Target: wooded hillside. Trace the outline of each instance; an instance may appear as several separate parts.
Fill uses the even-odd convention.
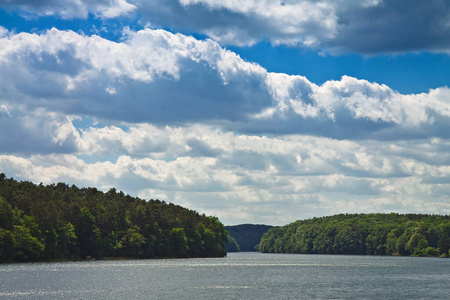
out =
[[[225,245],[227,252],[246,251],[256,251],[255,247],[259,244],[262,236],[266,232],[274,226],[265,225],[241,224],[242,225],[226,226],[224,227],[228,232],[230,237],[229,242]]]
[[[390,214],[344,214],[295,222],[279,228],[270,229],[262,238],[259,247],[260,252],[292,253],[337,254],[400,255],[435,256],[449,256],[450,240],[450,216],[411,214],[402,215],[392,213]]]
[[[81,188],[60,183],[45,186],[6,178],[4,174],[0,174],[0,261],[29,261],[63,259],[74,259],[114,257],[152,258],[179,257],[218,257],[227,255],[224,246],[227,240],[227,233],[217,218],[201,215],[194,211],[175,205],[156,200],[147,201],[118,192],[113,188],[105,193],[94,188]]]

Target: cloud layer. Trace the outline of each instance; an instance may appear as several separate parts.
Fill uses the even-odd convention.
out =
[[[103,18],[113,18],[126,15],[136,10],[137,7],[126,0],[98,0],[94,1],[86,0],[44,0],[40,1],[18,0],[0,0],[0,7],[1,7],[11,10],[19,10],[24,13],[41,16],[49,16],[56,15],[62,17],[63,19],[86,18],[91,14]]]
[[[61,181],[82,186],[96,186],[106,190],[113,187],[143,198],[161,198],[219,217],[227,224],[249,222],[281,225],[299,218],[344,212],[414,212],[449,213],[450,144],[448,140],[449,90],[445,87],[416,95],[403,95],[386,86],[346,76],[338,81],[329,81],[319,86],[304,77],[268,72],[259,65],[247,62],[211,40],[202,41],[184,35],[149,29],[137,32],[127,32],[122,43],[113,42],[97,37],[53,29],[42,34],[14,33],[3,30],[0,42],[0,123],[4,129],[0,134],[0,169],[21,179],[47,183]]]
[[[17,174],[20,178],[39,182],[50,183],[62,181],[82,186],[96,186],[105,190],[113,187],[141,197],[166,199],[199,211],[217,215],[228,224],[247,222],[262,222],[281,225],[299,218],[307,218],[318,215],[346,212],[409,212],[450,213],[448,190],[450,173],[450,144],[448,140],[432,139],[392,142],[364,141],[354,142],[307,136],[261,137],[232,133],[201,125],[186,127],[167,127],[161,128],[146,124],[132,126],[125,130],[112,126],[73,132],[77,151],[72,154],[37,154],[25,157],[13,155],[0,155],[0,169],[8,174]]]
[[[31,112],[39,109],[70,115],[86,115],[108,121],[180,125],[198,122],[217,125],[231,130],[260,134],[275,133],[279,134],[298,133],[349,139],[361,138],[394,139],[396,135],[415,137],[448,137],[448,127],[450,119],[450,90],[445,87],[435,89],[423,94],[403,95],[386,86],[346,76],[338,81],[328,81],[319,86],[304,77],[269,72],[257,64],[246,62],[234,53],[221,47],[212,40],[203,41],[180,34],[173,34],[163,30],[148,29],[136,32],[127,32],[123,42],[117,43],[95,36],[88,37],[74,32],[53,29],[41,34],[12,34],[4,29],[0,42],[0,93],[5,123],[16,109],[23,111],[22,106]]]
[[[400,1],[228,1],[201,0],[139,1],[126,0],[104,1],[0,1],[0,7],[18,11],[27,18],[50,16],[66,19],[96,17],[104,20],[134,15],[147,25],[140,31],[124,30],[120,42],[78,32],[53,29],[33,33],[16,33],[0,26],[0,171],[17,179],[48,183],[62,181],[80,186],[95,186],[107,190],[112,187],[143,198],[159,198],[219,217],[225,224],[262,223],[281,225],[298,219],[344,212],[391,212],[450,213],[449,189],[450,185],[450,89],[444,86],[419,94],[401,94],[388,86],[349,76],[316,84],[303,76],[269,72],[258,64],[246,61],[222,45],[249,45],[264,40],[272,43],[314,48],[335,53],[351,51],[367,54],[406,51],[448,51],[448,2],[434,0],[430,5]],[[210,39],[197,38],[173,31],[206,34]]]
[[[105,19],[134,14],[143,22],[154,28],[169,28],[177,32],[194,33],[203,33],[222,44],[243,46],[247,46],[263,41],[269,41],[274,44],[279,44],[319,49],[332,53],[353,52],[366,54],[389,53],[398,53],[412,51],[448,52],[450,47],[450,25],[448,18],[450,11],[450,4],[447,0],[415,1],[404,0],[396,1],[372,0],[357,1],[353,0],[331,0],[317,1],[307,0],[289,1],[267,0],[263,1],[255,0],[161,0],[145,1],[129,0],[97,1],[93,2],[88,0],[66,1],[47,0],[43,1],[0,1],[0,6],[10,10],[19,9],[30,14],[40,16],[55,15],[65,18],[86,18],[90,14]]]

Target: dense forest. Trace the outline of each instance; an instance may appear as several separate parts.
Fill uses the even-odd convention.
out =
[[[270,253],[340,254],[398,255],[435,256],[448,257],[450,245],[450,216],[410,214],[403,215],[393,213],[389,214],[344,214],[327,217],[298,221],[279,228],[273,228],[264,234],[259,245],[259,251]]]
[[[0,179],[0,262],[11,261],[30,261],[64,259],[106,258],[119,257],[148,258],[183,257],[219,257],[227,255],[224,245],[227,241],[227,232],[217,218],[201,215],[194,211],[175,205],[156,200],[147,201],[118,192],[113,188],[105,193],[94,188],[80,188],[62,183],[47,185],[36,185],[30,182],[8,179],[2,172]]]
[[[225,245],[227,252],[250,251],[256,251],[256,247],[260,242],[262,236],[266,232],[274,226],[265,225],[241,224],[242,225],[229,226],[225,226],[225,230],[229,233],[229,239],[227,244]]]

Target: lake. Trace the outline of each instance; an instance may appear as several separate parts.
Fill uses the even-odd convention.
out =
[[[252,253],[230,253],[224,258],[193,259],[139,260],[10,264],[0,265],[0,298],[5,299],[450,299],[450,259],[405,257],[275,254]]]

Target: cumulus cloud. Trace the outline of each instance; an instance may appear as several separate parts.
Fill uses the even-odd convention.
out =
[[[131,4],[125,0],[99,0],[95,1],[83,0],[44,0],[40,1],[28,0],[0,0],[0,7],[12,10],[16,10],[18,9],[24,12],[41,16],[47,16],[56,15],[66,19],[81,18],[86,19],[89,13],[102,18],[113,18],[131,13],[137,8],[135,5]]]
[[[348,51],[369,54],[388,52],[423,51],[448,51],[450,45],[448,30],[449,26],[448,17],[450,10],[450,4],[443,0],[429,2],[393,1],[356,1],[352,0],[328,1],[258,1],[254,0],[240,1],[196,0],[182,0],[169,4],[171,14],[175,14],[178,18],[173,20],[168,13],[164,14],[176,28],[191,28],[195,31],[203,32],[223,43],[236,45],[251,44],[263,40],[268,40],[275,44],[282,44],[323,49],[336,53]],[[201,22],[186,23],[187,15],[199,13],[205,16]],[[185,10],[177,8],[181,5]],[[148,19],[153,20],[153,14]],[[176,21],[181,19],[182,24]]]
[[[438,51],[449,52],[450,42],[448,15],[450,11],[450,4],[444,0],[438,0],[427,2],[402,0],[398,1],[368,0],[363,1],[347,0],[338,0],[315,1],[309,0],[287,1],[270,0],[264,1],[251,0],[237,1],[207,0],[156,0],[158,1],[135,2],[144,20],[156,27],[171,28],[178,31],[201,32],[224,44],[244,46],[267,40],[274,44],[316,48],[335,53],[346,52],[353,52],[366,54],[407,52],[412,51]]]
[[[306,0],[267,0],[263,1],[257,0],[226,1],[220,0],[155,0],[149,1],[127,0],[102,1],[72,0],[61,1],[55,0],[38,1],[24,0],[16,1],[0,0],[0,7],[39,16],[56,15],[66,19],[77,18],[86,18],[90,14],[105,19],[131,14],[135,14],[141,22],[153,28],[169,28],[178,32],[191,33],[202,33],[225,45],[249,46],[262,41],[269,41],[276,46],[280,44],[317,49],[336,54],[344,52],[353,52],[365,54],[394,53],[417,51],[448,52],[450,47],[450,38],[448,16],[450,12],[450,4],[447,0],[418,1],[400,0],[396,1],[374,0],[357,1],[353,0],[326,0],[322,1]]]
[[[249,222],[282,225],[297,219],[346,212],[391,212],[450,213],[449,185],[450,181],[450,88],[442,87],[420,94],[402,94],[385,85],[347,76],[317,85],[304,76],[269,72],[258,64],[248,62],[221,46],[225,44],[244,46],[264,41],[337,53],[350,51],[367,54],[410,51],[449,51],[449,3],[439,0],[423,3],[407,1],[356,0],[320,1],[193,0],[31,1],[0,1],[0,7],[20,13],[26,18],[53,16],[69,19],[93,17],[111,19],[135,13],[148,29],[137,31],[125,29],[119,42],[73,32],[54,29],[33,34],[11,32],[0,26],[0,129],[0,171],[21,180],[48,183],[61,181],[82,187],[93,186],[106,190],[113,187],[135,196],[166,200],[218,217],[228,225]],[[199,40],[187,34],[202,33],[211,38]],[[157,28],[167,28],[185,33],[175,33]]]
[[[267,38],[276,43],[282,43],[311,45],[317,43],[316,35],[330,37],[335,34],[335,17],[332,5],[323,2],[303,1],[295,3],[272,1],[195,1],[183,0],[159,1],[146,2],[139,7],[144,19],[149,21],[152,26],[168,26],[178,30],[190,30],[196,32],[203,32],[221,43],[239,45],[250,45]]]
[[[128,39],[123,43],[116,43],[96,37],[87,37],[71,32],[64,32],[53,29],[42,35],[33,35],[25,33],[4,37],[1,41],[0,59],[4,92],[9,99],[25,102],[29,105],[37,105],[36,98],[42,99],[47,107],[69,113],[88,114],[115,120],[167,122],[215,119],[219,118],[228,119],[244,118],[247,114],[258,112],[261,107],[271,105],[272,100],[265,90],[263,81],[266,71],[256,64],[244,63],[237,55],[222,48],[214,41],[199,41],[194,38],[161,30],[146,30],[130,34]]]
[[[443,87],[420,94],[401,94],[384,85],[347,76],[318,85],[304,77],[269,72],[257,64],[247,62],[212,40],[198,40],[193,37],[161,30],[126,31],[122,42],[114,42],[98,37],[54,29],[38,34],[12,33],[0,28],[0,128],[8,128],[0,131],[0,171],[19,179],[48,183],[62,181],[80,186],[95,186],[105,190],[114,187],[132,195],[171,201],[205,213],[216,215],[228,224],[250,222],[280,225],[297,219],[343,212],[413,212],[450,213],[448,190],[450,171],[449,123],[450,119],[450,89]],[[86,119],[94,120],[95,125],[80,126]]]
[[[229,224],[244,222],[263,222],[276,224],[319,215],[344,212],[430,212],[449,213],[448,182],[450,171],[447,145],[431,139],[419,141],[404,141],[387,143],[380,141],[346,141],[299,135],[272,137],[251,136],[218,130],[208,126],[172,127],[161,128],[148,125],[135,125],[126,130],[111,126],[81,131],[77,141],[77,154],[0,155],[0,171],[36,182],[51,183],[60,181],[81,186],[95,186],[107,191],[111,187],[148,199],[159,197],[200,211],[216,215]],[[191,145],[199,145],[204,148],[200,151]],[[97,144],[91,143],[95,135]],[[89,157],[98,159],[89,162]],[[259,216],[255,206],[263,216]]]
[[[403,95],[386,86],[346,76],[338,81],[328,81],[319,86],[304,77],[269,72],[257,64],[246,62],[234,53],[221,47],[212,40],[201,41],[192,37],[160,30],[148,29],[136,32],[127,32],[124,42],[117,43],[95,36],[89,37],[70,31],[53,29],[41,34],[13,34],[6,31],[0,39],[0,95],[4,104],[12,107],[20,105],[30,112],[43,107],[48,111],[71,115],[87,115],[105,120],[180,125],[198,122],[212,124],[243,132],[264,133],[304,133],[341,138],[392,138],[396,135],[447,137],[450,113],[450,89],[443,87],[415,95]]]
[[[32,111],[28,111],[21,106],[13,106],[9,104],[2,104],[0,107],[0,133],[0,152],[3,153],[25,154],[40,153],[44,154],[53,153],[71,153],[77,149],[75,142],[79,135],[72,123],[72,117],[63,115],[56,113],[47,111],[41,108]]]

